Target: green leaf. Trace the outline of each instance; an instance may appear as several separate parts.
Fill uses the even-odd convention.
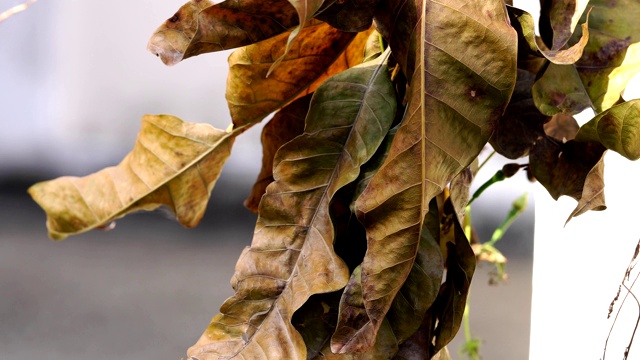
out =
[[[129,213],[140,210],[152,210],[162,205],[169,207],[176,215],[178,221],[187,228],[196,226],[204,214],[210,194],[228,156],[235,137],[245,129],[240,128],[230,132],[219,130],[207,124],[188,123],[169,115],[147,115],[142,118],[142,127],[133,149],[118,166],[107,168],[85,177],[63,177],[33,185],[29,190],[32,197],[47,212],[47,224],[50,238],[59,239],[103,226]]]
[[[331,76],[361,63],[363,59],[363,49],[369,33],[356,34],[343,32],[333,28],[326,24],[315,22],[304,28],[301,35],[294,43],[281,64],[267,77],[269,70],[277,57],[283,54],[288,40],[288,33],[236,50],[229,58],[230,71],[228,76],[226,96],[233,121],[236,126],[258,122],[268,115],[297,98],[313,92],[325,80]]]
[[[640,100],[631,100],[615,106],[599,114],[587,123],[581,127],[576,136],[576,141],[595,141],[631,160],[636,160],[640,158]]]
[[[597,114],[608,109],[617,103],[629,80],[640,71],[640,22],[636,19],[640,18],[640,3],[634,0],[622,0],[613,2],[605,0],[592,0],[588,5],[593,7],[589,22],[590,37],[580,60],[573,65],[565,66],[551,64],[536,84],[538,91],[534,90],[534,97],[539,108],[545,114],[552,115],[558,112],[577,113],[590,104]],[[581,35],[580,29],[576,29],[572,41]],[[555,112],[545,107],[545,103],[552,107],[557,106]],[[569,101],[564,101],[566,97]],[[587,97],[590,101],[583,98]]]
[[[243,205],[257,214],[260,200],[265,192],[268,185],[274,181],[273,174],[273,162],[275,154],[280,147],[297,136],[303,133],[304,129],[304,121],[310,105],[311,94],[296,100],[279,111],[274,116],[263,128],[261,139],[263,152],[262,165],[260,172],[248,198]]]
[[[374,12],[377,5],[380,0],[347,0],[326,2],[315,16],[315,18],[325,22],[338,29],[349,32],[356,32],[363,31],[371,27],[373,19]]]
[[[153,34],[149,41],[147,49],[154,54],[160,57],[166,65],[173,65],[187,58],[205,53],[230,49],[248,45],[264,40],[282,33],[299,24],[297,13],[294,7],[286,0],[261,1],[257,0],[228,0],[214,5],[212,1],[206,0],[191,0],[180,8],[177,13],[167,20]]]
[[[394,11],[391,23],[385,23],[389,18],[376,18],[383,35],[390,36],[389,43],[396,57],[405,70],[415,69],[411,74],[408,109],[384,163],[356,203],[357,214],[367,231],[368,248],[362,266],[362,282],[365,308],[374,328],[380,325],[393,301],[412,268],[418,249],[421,231],[430,200],[442,191],[447,183],[474,160],[487,141],[506,106],[516,81],[516,33],[508,24],[503,2],[497,0],[469,3],[407,2],[399,1],[387,2],[385,11]],[[415,66],[410,66],[402,53],[407,47],[416,56],[412,60]],[[420,14],[418,23],[406,24],[414,14]],[[393,22],[396,17],[404,21]]]
[[[562,41],[555,42],[550,50],[540,48],[536,40],[534,19],[530,14],[520,9],[509,6],[507,8],[511,23],[518,33],[519,42],[522,46],[527,45],[529,52],[545,58],[556,64],[572,64],[579,60],[589,39],[588,18],[582,26],[582,35],[577,42],[568,48],[564,48],[567,41],[568,37]],[[568,30],[570,35],[573,30],[570,23],[562,25],[561,31],[563,37]],[[578,18],[583,13],[579,12]]]
[[[268,186],[259,208],[259,216],[251,247],[245,249],[238,262],[232,284],[236,293],[221,306],[221,314],[215,316],[198,342],[188,351],[188,355],[201,360],[236,356],[253,359],[303,359],[307,357],[304,341],[291,323],[291,316],[313,295],[337,290],[345,286],[349,277],[348,269],[333,250],[334,228],[329,213],[330,204],[337,191],[357,178],[362,165],[371,158],[386,135],[395,114],[394,91],[385,64],[369,63],[346,71],[327,80],[314,94],[306,121],[305,132],[279,149],[274,160],[274,182]]]

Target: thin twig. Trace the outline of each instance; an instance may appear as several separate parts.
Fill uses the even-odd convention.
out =
[[[29,0],[21,4],[15,6],[1,13],[0,14],[0,22],[1,22],[16,14],[17,14],[25,10],[36,2],[38,0]]]

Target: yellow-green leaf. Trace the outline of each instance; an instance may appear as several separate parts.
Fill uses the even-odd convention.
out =
[[[233,121],[236,126],[258,122],[268,115],[300,96],[303,96],[315,90],[327,78],[352,66],[362,63],[364,48],[368,34],[358,34],[342,32],[326,24],[315,22],[304,28],[300,37],[296,39],[280,65],[267,77],[270,68],[276,58],[283,54],[287,43],[288,33],[236,50],[229,58],[230,69],[227,84],[226,96]]]
[[[60,239],[105,225],[129,213],[139,210],[152,210],[162,205],[169,207],[176,215],[178,222],[187,227],[195,227],[203,216],[211,192],[228,156],[235,136],[244,129],[228,132],[216,129],[207,124],[188,123],[169,115],[145,115],[142,120],[142,127],[133,149],[118,166],[107,168],[85,177],[63,177],[33,185],[28,192],[47,214],[47,225],[50,237]]]
[[[632,77],[640,72],[640,13],[640,2],[633,0],[608,1],[604,0],[591,0],[589,4],[593,9],[589,18],[589,40],[583,52],[582,58],[573,65],[560,65],[550,64],[543,76],[535,83],[539,91],[534,90],[534,97],[536,104],[543,113],[550,115],[560,112],[575,114],[589,104],[598,113],[608,109],[619,101],[621,94]],[[579,101],[574,105],[564,102],[564,98],[571,99],[587,97],[590,101]],[[580,29],[576,29],[572,41],[581,35]],[[544,107],[545,103],[552,107],[558,105],[558,109],[554,111]],[[584,13],[581,22],[587,17]],[[576,81],[576,73],[579,77]]]
[[[362,165],[373,156],[389,129],[396,110],[394,91],[385,64],[367,63],[339,74],[326,81],[314,94],[306,120],[305,132],[280,148],[274,159],[274,182],[268,186],[259,206],[259,215],[251,247],[245,249],[237,264],[232,283],[236,293],[222,305],[220,314],[215,316],[197,343],[188,351],[188,355],[201,360],[238,357],[252,359],[305,359],[307,355],[304,341],[291,322],[291,317],[312,295],[334,291],[345,286],[349,277],[348,268],[333,250],[334,228],[329,212],[330,203],[337,191],[357,178]]]
[[[379,326],[410,271],[417,253],[421,231],[430,200],[442,191],[446,184],[473,161],[486,143],[507,104],[516,81],[516,59],[517,53],[516,32],[509,26],[503,0],[486,1],[453,1],[387,2],[387,8],[395,9],[390,23],[379,24],[389,38],[391,50],[411,48],[414,66],[406,65],[405,71],[411,70],[408,110],[396,135],[386,160],[356,203],[357,214],[367,230],[368,248],[362,266],[362,283],[365,307],[374,327]],[[419,14],[417,23],[404,24],[414,13]],[[403,19],[396,24],[392,20],[396,18]]]
[[[576,136],[576,141],[595,141],[631,160],[636,160],[640,158],[640,100],[631,100],[615,106],[599,114],[580,128]]]
[[[287,0],[273,0],[269,1],[251,0],[228,0],[214,5],[212,1],[206,0],[191,0],[180,8],[177,13],[170,18],[154,32],[148,43],[148,50],[160,57],[166,65],[173,65],[187,58],[205,53],[224,50],[244,46],[258,42],[287,31],[292,27],[298,25],[298,17],[296,11]]]

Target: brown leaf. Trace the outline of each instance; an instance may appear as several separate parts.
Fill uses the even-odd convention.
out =
[[[586,176],[582,193],[577,205],[573,212],[569,216],[565,224],[569,222],[574,217],[576,217],[590,210],[601,211],[606,209],[604,191],[604,157],[602,157]]]
[[[575,137],[580,127],[579,125],[573,116],[568,114],[559,113],[553,116],[550,121],[544,124],[544,132],[549,136],[557,140],[562,141],[573,140]]]
[[[601,144],[593,142],[577,142],[573,140],[564,143],[548,138],[541,138],[532,149],[530,156],[530,167],[537,180],[545,187],[553,198],[557,200],[561,195],[566,195],[580,201],[583,195],[586,179],[588,175],[600,161],[606,149]]]
[[[329,212],[331,202],[335,194],[358,177],[361,166],[373,156],[389,129],[395,113],[394,91],[385,63],[367,63],[339,74],[326,81],[314,94],[306,120],[305,132],[280,148],[274,159],[274,182],[269,186],[259,205],[259,215],[251,247],[245,249],[238,262],[231,282],[236,294],[226,301],[196,344],[188,351],[188,355],[203,360],[238,356],[253,359],[303,359],[307,357],[304,341],[291,323],[291,317],[312,295],[335,291],[345,286],[349,277],[348,268],[333,250],[334,228]]]
[[[142,127],[133,149],[118,166],[107,168],[85,177],[63,177],[33,185],[29,190],[32,197],[47,213],[47,225],[50,237],[63,240],[66,236],[87,231],[104,225],[129,213],[140,210],[152,210],[162,205],[169,207],[176,215],[179,222],[186,227],[196,227],[204,213],[210,194],[229,154],[235,136],[245,129],[239,128],[232,132],[218,130],[207,124],[188,123],[169,115],[145,115],[142,120]]]
[[[412,268],[429,202],[461,171],[473,161],[486,143],[497,120],[505,109],[516,81],[516,33],[509,25],[502,0],[470,3],[423,1],[417,2],[387,1],[376,14],[376,22],[382,34],[387,37],[392,50],[406,73],[411,76],[408,109],[384,163],[356,203],[357,216],[367,230],[368,248],[362,266],[362,283],[365,307],[374,329],[380,324]],[[348,346],[340,351],[351,351]]]
[[[209,0],[191,0],[180,8],[177,13],[170,18],[156,30],[150,39],[147,48],[167,65],[173,65],[187,58],[205,53],[219,51],[249,45],[269,38],[287,31],[299,23],[296,9],[286,0],[259,1],[255,0],[227,0],[215,5]]]
[[[339,1],[327,1],[315,16],[315,18],[325,22],[338,29],[349,32],[357,32],[366,30],[370,28],[372,24],[374,11],[377,5],[380,0],[343,0]]]
[[[512,96],[504,114],[500,118],[497,124],[495,131],[490,139],[490,143],[495,150],[500,154],[510,159],[516,159],[527,155],[531,147],[539,136],[544,134],[543,128],[543,124],[549,120],[549,117],[541,114],[535,106],[533,100],[531,93],[531,88],[535,79],[535,75],[524,70],[518,69],[518,76],[515,88]]]
[[[322,23],[314,23],[304,28],[300,36],[294,43],[281,64],[267,78],[267,73],[277,57],[283,54],[288,38],[288,33],[236,50],[229,58],[230,69],[228,78],[226,95],[232,119],[236,126],[258,122],[271,113],[284,106],[296,98],[314,91],[327,78],[348,68],[361,63],[363,58],[363,48],[368,35],[357,35],[340,31]]]
[[[589,0],[545,0],[541,2],[541,28],[548,26],[549,37],[552,37],[551,48],[558,49],[562,48],[570,39],[583,13],[589,4]]]
[[[244,203],[247,208],[257,214],[260,200],[265,192],[266,188],[273,180],[273,159],[278,149],[283,145],[304,132],[304,121],[309,108],[311,97],[310,95],[298,99],[279,111],[263,128],[261,139],[263,152],[262,165],[260,172],[248,198]]]

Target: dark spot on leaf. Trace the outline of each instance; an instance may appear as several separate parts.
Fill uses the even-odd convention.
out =
[[[174,23],[178,22],[180,19],[179,15],[177,14],[179,13],[177,13],[172,16],[172,17],[168,19],[169,22]]]

